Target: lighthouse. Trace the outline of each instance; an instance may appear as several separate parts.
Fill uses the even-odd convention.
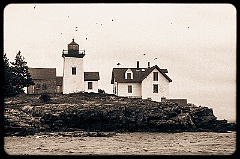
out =
[[[76,93],[84,91],[84,77],[83,58],[85,55],[85,50],[81,50],[80,51],[79,46],[72,38],[72,42],[69,44],[68,45],[68,50],[63,50],[62,52],[62,56],[64,60],[63,69],[63,94]]]

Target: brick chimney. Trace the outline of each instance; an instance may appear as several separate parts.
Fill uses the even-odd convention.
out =
[[[150,68],[150,62],[148,62],[148,68]]]
[[[139,61],[137,61],[137,69],[139,69]]]

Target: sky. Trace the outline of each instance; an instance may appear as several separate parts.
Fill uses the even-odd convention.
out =
[[[212,108],[217,119],[226,119],[230,121],[236,121],[236,8],[230,4],[204,4],[145,3],[136,4],[134,3],[120,3],[116,4],[92,3],[86,4],[82,3],[66,4],[60,4],[54,3],[50,4],[31,3],[27,4],[10,4],[5,7],[3,19],[4,21],[4,51],[10,61],[13,61],[19,49],[27,62],[28,67],[39,68],[56,68],[57,76],[63,76],[63,63],[62,52],[72,40],[79,44],[81,50],[85,49],[86,53],[84,60],[84,71],[100,72],[99,88],[104,90],[108,93],[112,93],[111,77],[112,69],[117,67],[132,68],[136,67],[137,60],[142,68],[147,67],[147,61],[152,66],[157,65],[163,69],[168,69],[168,75],[172,80],[169,86],[169,94],[170,98],[185,98],[191,103]],[[119,67],[117,63],[121,64]]]

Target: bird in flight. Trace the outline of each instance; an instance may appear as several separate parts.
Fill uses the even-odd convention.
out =
[[[87,38],[86,39],[87,41]]]
[[[36,6],[36,4],[34,7],[35,10]]]
[[[145,55],[147,54],[142,54]]]
[[[155,61],[157,58],[154,58]]]
[[[118,63],[117,63],[118,66],[122,64]]]

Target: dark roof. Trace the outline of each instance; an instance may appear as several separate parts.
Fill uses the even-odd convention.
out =
[[[55,80],[56,78],[56,85],[58,86],[62,86],[63,81],[63,77],[61,76],[56,76],[56,68],[29,68],[29,72],[31,75],[32,79],[53,79]],[[99,72],[84,72],[84,81],[96,81],[100,80]]]
[[[31,74],[31,78],[34,79],[55,79],[56,77],[56,68],[29,68],[29,73]]]
[[[138,68],[140,69],[134,68],[130,68],[132,72],[133,72],[133,79],[125,79],[125,73],[129,68],[113,68],[112,75],[111,84],[115,83],[114,82],[114,77],[115,79],[115,81],[121,83],[139,83],[143,81],[155,68],[170,82],[172,82],[172,81],[165,73],[169,72],[166,70],[168,69],[160,69],[156,64],[155,66],[148,68]]]
[[[73,38],[72,41],[70,44],[67,45],[78,45],[76,42],[75,43]]]
[[[63,82],[63,77],[61,76],[57,76],[56,79],[56,85],[58,86],[62,86]]]
[[[96,81],[100,80],[99,73],[100,72],[84,72],[84,81]]]
[[[83,58],[85,55],[85,53],[80,53],[76,52],[78,53],[74,53],[68,54],[69,53],[64,54],[63,52],[62,57],[72,57]]]
[[[166,69],[162,69],[160,70],[164,73],[168,73],[168,70]]]

